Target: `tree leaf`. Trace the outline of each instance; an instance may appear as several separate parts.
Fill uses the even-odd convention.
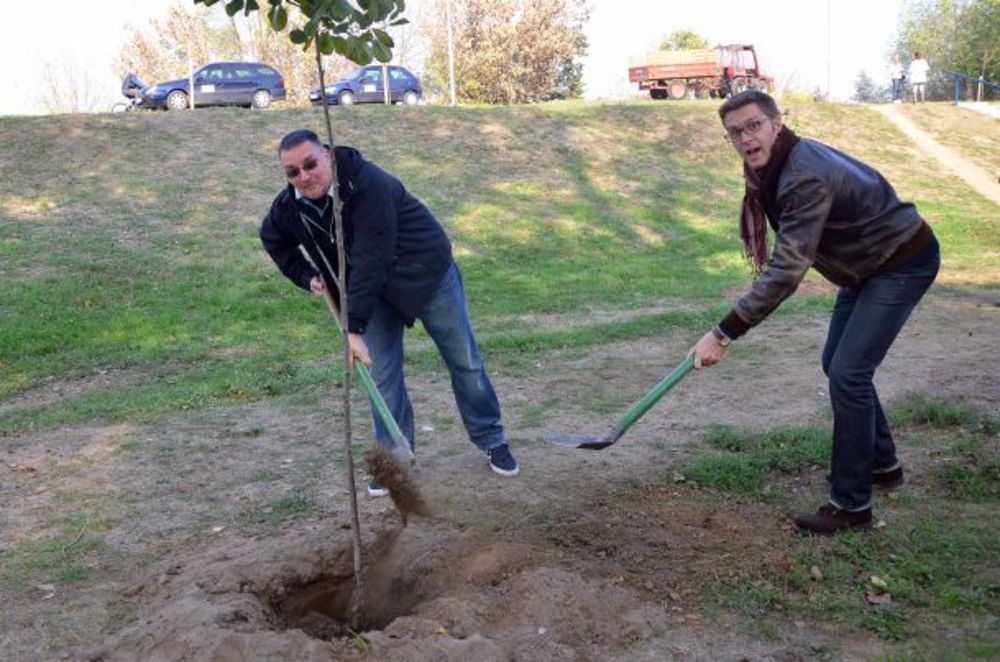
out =
[[[359,37],[349,37],[347,51],[344,55],[353,61],[360,65],[368,65],[372,60],[372,55],[368,45],[364,40]]]
[[[268,20],[272,28],[276,31],[281,31],[287,26],[287,11],[283,6],[278,5],[272,6],[268,13]]]
[[[257,0],[247,0],[244,9],[244,15],[249,16],[251,12],[255,11],[259,11],[259,5]]]
[[[300,29],[294,29],[290,31],[289,36],[290,41],[294,44],[300,45],[305,43],[309,38],[306,32]]]
[[[343,21],[351,15],[353,9],[347,0],[337,0],[330,9],[330,16],[337,21]]]
[[[373,41],[371,44],[371,50],[374,57],[379,61],[385,63],[389,62],[392,58],[392,53],[390,49],[380,41]]]
[[[229,0],[225,6],[225,11],[228,16],[232,17],[243,8],[244,4],[243,0]]]
[[[334,36],[327,32],[321,34],[318,38],[319,48],[322,53],[326,55],[329,55],[335,52],[336,46],[336,42]]]
[[[394,42],[391,36],[387,32],[373,27],[372,32],[377,41],[390,49],[394,46]]]

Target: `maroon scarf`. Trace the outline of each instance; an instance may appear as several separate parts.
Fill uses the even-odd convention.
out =
[[[744,162],[745,191],[739,222],[741,239],[743,243],[744,254],[751,264],[755,277],[762,272],[769,256],[766,210],[772,210],[772,219],[776,210],[777,182],[788,155],[800,138],[786,126],[782,126],[773,145],[769,161],[761,170],[754,170]]]

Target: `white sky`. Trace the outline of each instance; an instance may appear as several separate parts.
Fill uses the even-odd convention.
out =
[[[885,77],[886,55],[895,32],[901,0],[728,0],[678,1],[659,0],[590,0],[592,11],[586,30],[590,45],[584,68],[585,95],[591,98],[628,95],[639,92],[626,80],[629,57],[655,49],[661,38],[676,30],[691,29],[713,43],[754,43],[764,69],[776,78],[779,88],[791,83],[796,89],[827,89],[828,73],[833,98],[847,99],[854,91],[854,79],[862,68],[878,83]],[[6,0],[0,38],[0,90],[0,115],[39,113],[40,86],[46,66],[57,71],[77,67],[93,73],[109,103],[116,101],[122,72],[114,71],[113,61],[122,44],[128,26],[145,26],[152,17],[163,16],[168,5],[183,0],[102,0],[88,3],[77,0],[48,0],[43,19],[37,6],[24,0]],[[412,12],[419,0],[409,0],[408,5]]]
[[[592,12],[586,32],[590,43],[590,53],[584,68],[587,95],[592,97],[624,95],[635,87],[627,82],[628,57],[657,49],[660,39],[677,30],[692,30],[713,44],[728,43],[754,44],[763,69],[774,77],[779,90],[790,83],[799,90],[827,89],[828,61],[830,89],[834,98],[846,99],[854,94],[854,80],[863,68],[879,84],[886,77],[887,55],[896,31],[901,0],[688,0],[670,2],[663,0],[591,0]]]

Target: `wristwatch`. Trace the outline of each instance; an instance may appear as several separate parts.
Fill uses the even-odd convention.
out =
[[[723,332],[717,327],[712,330],[712,332],[718,344],[725,348],[729,346],[732,340],[732,339]]]

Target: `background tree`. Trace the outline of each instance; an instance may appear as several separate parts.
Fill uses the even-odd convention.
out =
[[[710,48],[711,46],[708,41],[696,32],[689,30],[678,30],[671,33],[662,39],[659,46],[659,50],[686,50]]]
[[[578,61],[586,53],[587,43],[582,33],[587,14],[583,0],[451,0],[453,23],[457,96],[461,101],[477,103],[523,103],[582,95],[582,67]],[[443,97],[447,89],[448,73],[446,0],[435,0],[423,25],[427,41],[430,45],[425,74],[425,83],[431,94]]]
[[[1000,82],[1000,0],[978,0],[965,9],[963,20],[964,35],[957,53],[956,70],[974,76],[981,76],[985,79]]]
[[[148,84],[183,77],[189,73],[188,53],[192,54],[189,65],[196,68],[212,61],[225,60],[249,60],[265,62],[277,68],[284,78],[288,104],[307,105],[309,89],[318,85],[315,62],[309,57],[303,57],[301,46],[291,43],[288,37],[269,28],[267,15],[259,13],[228,16],[220,4],[208,10],[190,6],[173,5],[164,19],[153,19],[146,30],[133,28],[114,64],[122,76],[129,71],[136,73]],[[343,75],[357,65],[337,54],[323,57],[325,71],[333,78]],[[298,20],[297,7],[289,9],[294,21]]]
[[[926,93],[929,99],[951,98],[952,93],[952,79],[943,72],[954,71],[975,77],[982,75],[988,80],[1000,81],[1000,0],[907,0],[901,9],[896,47],[906,65],[915,51],[922,53],[932,67]]]
[[[887,100],[891,95],[888,87],[877,85],[865,70],[861,70],[855,80],[855,93],[851,99],[860,102],[867,103],[882,102]]]
[[[68,52],[51,52],[42,65],[42,83],[39,89],[37,100],[46,114],[72,113],[107,111],[109,106],[104,90],[103,81],[98,80],[93,72]]]

